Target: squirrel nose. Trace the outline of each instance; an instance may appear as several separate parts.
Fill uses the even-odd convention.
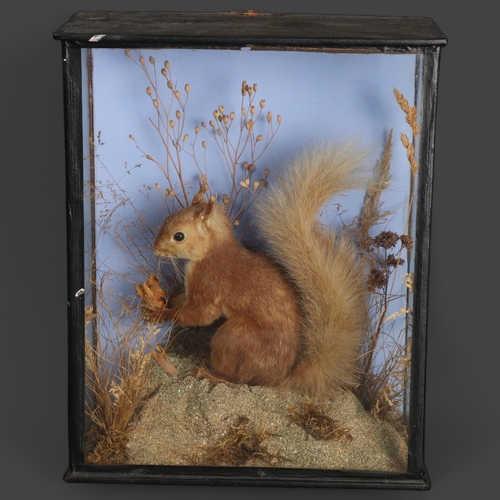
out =
[[[160,252],[161,254],[161,246],[157,238],[153,243],[152,248],[152,250],[155,255],[159,255]]]

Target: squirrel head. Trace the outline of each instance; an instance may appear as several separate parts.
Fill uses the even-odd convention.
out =
[[[208,202],[196,195],[191,205],[175,212],[166,218],[153,244],[153,253],[159,257],[178,258],[194,261],[201,260],[208,256],[221,242],[228,238],[234,239],[233,231],[222,207],[216,203],[214,196]]]

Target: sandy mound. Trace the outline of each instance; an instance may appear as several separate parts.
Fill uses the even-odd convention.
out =
[[[189,371],[199,363],[189,356],[169,353],[169,359],[179,372],[177,378],[168,375],[153,361],[150,390],[154,388],[153,395],[146,401],[138,419],[130,426],[127,463],[149,465],[237,465],[241,466],[365,470],[375,471],[406,472],[408,452],[404,439],[386,422],[381,421],[365,411],[355,396],[349,392],[340,393],[335,399],[317,404],[296,393],[268,388],[210,382],[189,376]],[[328,439],[319,439],[317,429],[321,429]],[[310,424],[305,429],[300,422]]]

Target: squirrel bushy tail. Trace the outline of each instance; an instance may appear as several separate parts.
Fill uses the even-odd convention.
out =
[[[301,325],[302,354],[292,372],[283,385],[288,388],[298,389],[314,396],[329,394],[333,388],[352,386],[355,382],[361,343],[366,322],[367,307],[364,288],[365,272],[347,230],[335,230],[321,225],[317,218],[318,212],[332,197],[345,191],[366,188],[368,174],[365,166],[368,155],[355,139],[338,144],[328,144],[305,151],[284,168],[274,179],[266,194],[262,196],[257,211],[258,226],[268,245],[271,256],[284,267],[299,293],[302,314]]]

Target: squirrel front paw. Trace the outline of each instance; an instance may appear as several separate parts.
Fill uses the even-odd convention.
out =
[[[143,282],[141,285],[137,284],[135,286],[137,292],[142,302],[142,306],[143,316],[149,321],[160,321],[161,319],[162,312],[166,309],[168,301],[168,295],[159,285],[159,278],[153,275],[150,275],[147,282]]]

